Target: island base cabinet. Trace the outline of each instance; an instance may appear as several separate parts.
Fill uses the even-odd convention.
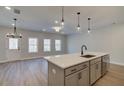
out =
[[[91,66],[90,67],[90,84],[93,84],[96,80],[96,65],[95,64]]]
[[[89,68],[88,67],[78,72],[68,76],[65,78],[65,85],[68,86],[88,86],[89,84]]]
[[[96,64],[96,79],[98,80],[101,76],[101,62],[98,62],[97,66]]]
[[[90,66],[90,84],[91,86],[94,82],[95,84],[95,81],[99,79],[101,76],[101,62],[102,61],[98,62]]]
[[[49,64],[48,69],[48,85],[51,86],[64,86],[64,70],[53,64],[49,62],[48,66]]]

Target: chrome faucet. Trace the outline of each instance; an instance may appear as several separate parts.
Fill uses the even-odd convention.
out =
[[[84,46],[85,50],[87,50],[87,46],[86,45],[82,45],[81,50],[81,55],[82,55],[85,53],[83,52],[83,48]]]

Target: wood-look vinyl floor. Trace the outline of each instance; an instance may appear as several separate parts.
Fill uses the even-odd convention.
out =
[[[110,64],[110,67],[108,72],[100,79],[93,85],[97,86],[124,86],[124,66],[117,65],[113,64]]]
[[[6,63],[0,64],[0,85],[15,86],[21,86],[26,85],[24,86],[29,85],[27,86],[31,85],[35,86],[36,85],[47,85],[47,74],[46,76],[47,70],[45,69],[44,71],[44,61],[43,61],[39,59],[40,60],[29,60],[25,62],[16,62]],[[43,72],[46,71],[46,73]],[[46,65],[46,62],[45,63]]]

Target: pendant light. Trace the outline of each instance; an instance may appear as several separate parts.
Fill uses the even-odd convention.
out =
[[[92,32],[91,31],[90,24],[91,18],[88,18],[88,33]]]
[[[62,6],[62,14],[61,25],[63,28],[64,24],[64,6]]]
[[[77,12],[78,20],[77,31],[81,30],[80,29],[80,12]]]
[[[14,24],[14,33],[8,33],[6,36],[10,38],[22,38],[22,35],[17,33],[16,28],[16,23],[17,19],[15,18],[13,19],[15,23]]]

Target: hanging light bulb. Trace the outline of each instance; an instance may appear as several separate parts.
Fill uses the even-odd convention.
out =
[[[62,6],[62,14],[61,25],[63,28],[64,24],[64,6]]]
[[[90,33],[91,32],[89,27],[88,29],[88,33]]]
[[[88,33],[92,32],[91,31],[90,26],[90,22],[91,18],[88,18]]]
[[[78,22],[77,29],[79,32],[80,28],[80,21],[79,23],[80,19],[79,18],[80,12],[77,12],[78,18]]]
[[[78,32],[80,29],[80,25],[78,25],[77,28]]]

